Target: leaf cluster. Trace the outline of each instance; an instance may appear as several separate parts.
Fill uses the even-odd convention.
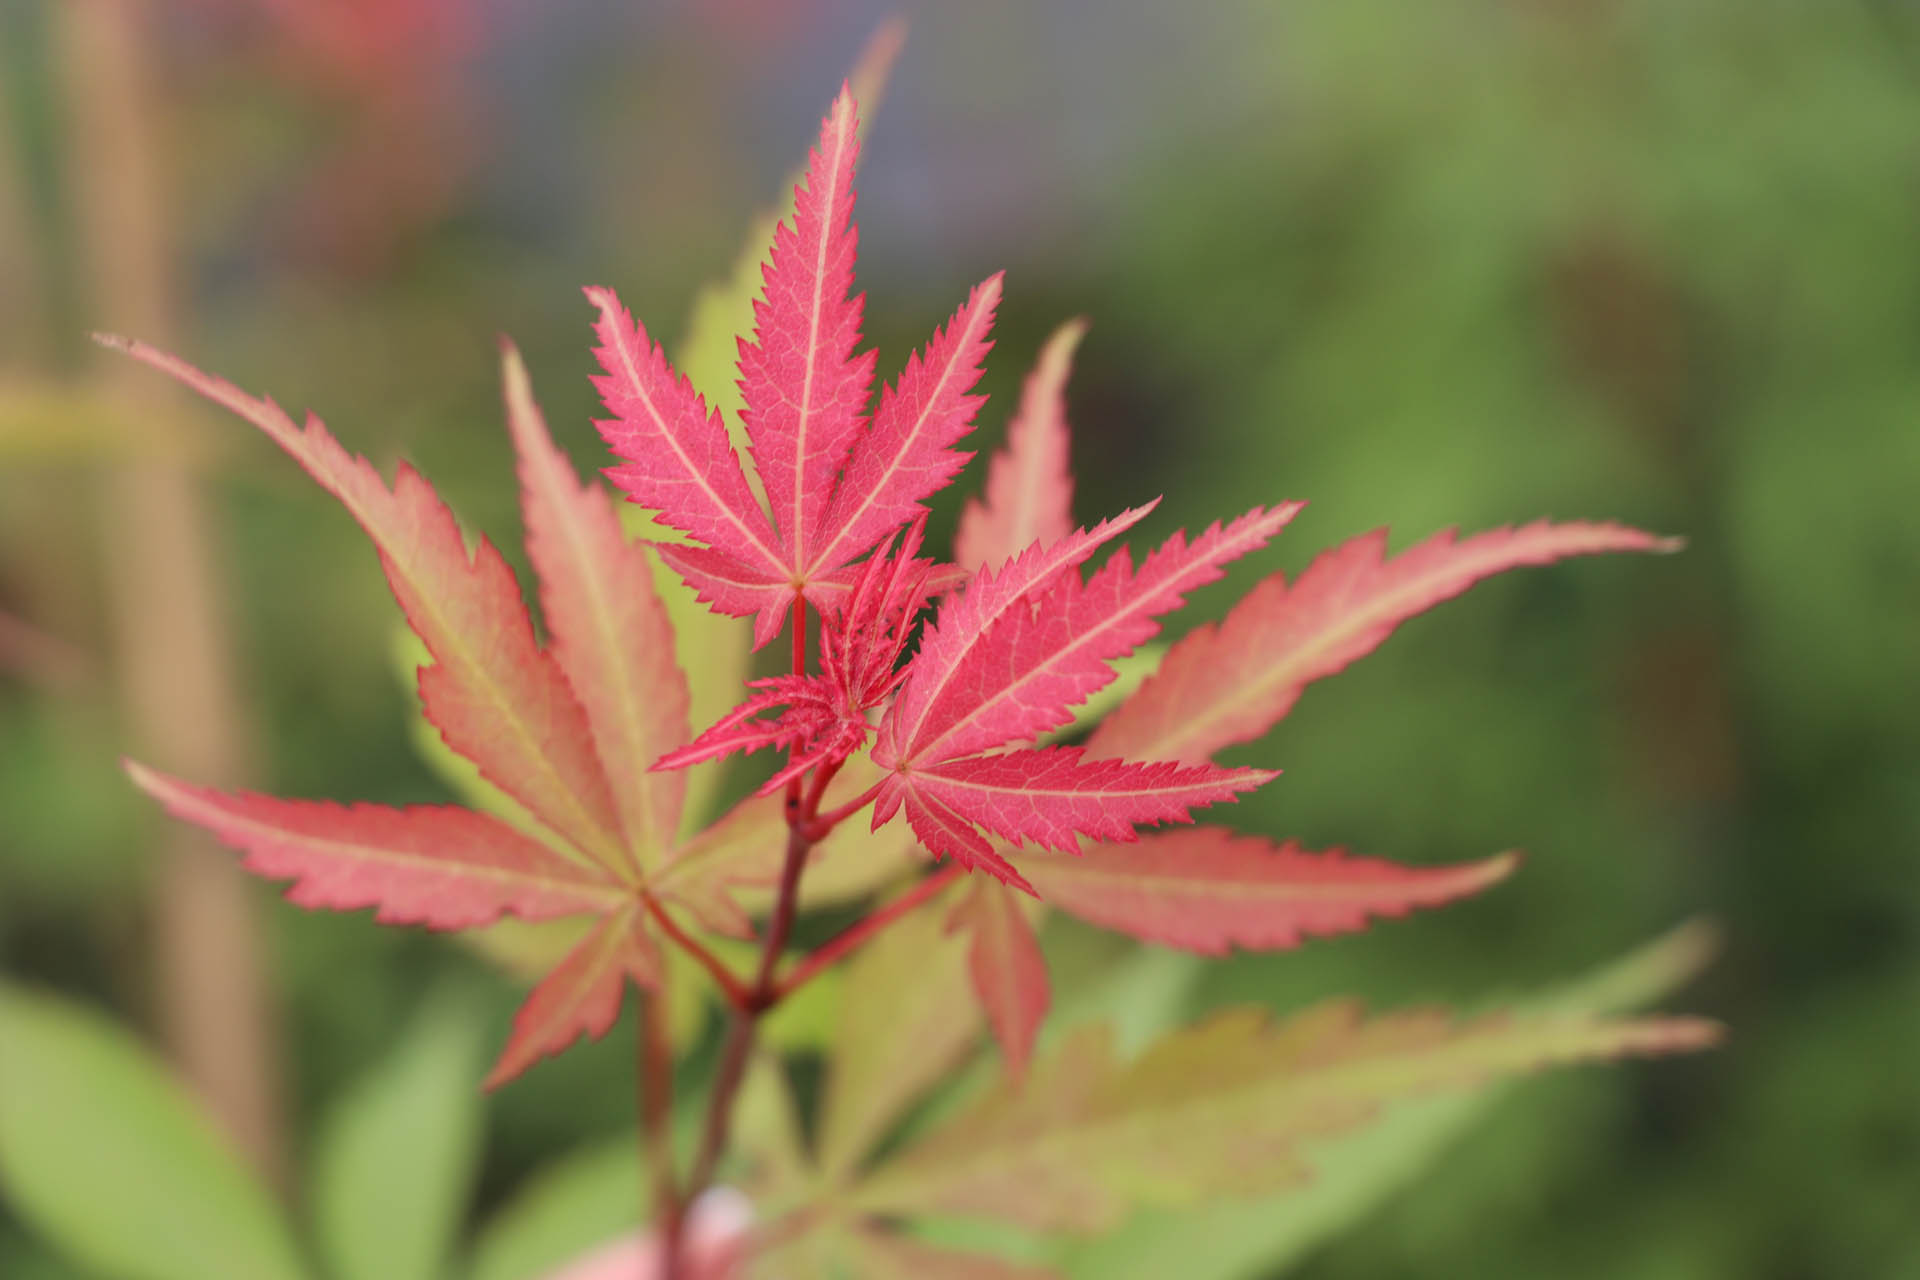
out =
[[[393,808],[219,791],[131,764],[133,779],[177,816],[210,829],[298,904],[449,931],[573,922],[566,949],[546,960],[487,1082],[494,1087],[615,1021],[629,982],[662,1028],[715,993],[734,1021],[689,1189],[698,1191],[724,1156],[734,1089],[784,1112],[776,1061],[752,1053],[758,1020],[851,955],[815,1144],[775,1144],[748,1170],[762,1216],[754,1254],[785,1274],[1027,1274],[1011,1264],[946,1256],[898,1228],[923,1217],[982,1216],[1040,1232],[1102,1233],[1134,1214],[1296,1186],[1310,1178],[1313,1145],[1377,1120],[1392,1100],[1564,1062],[1698,1048],[1715,1033],[1698,1020],[1418,1012],[1370,1017],[1340,1001],[1280,1021],[1232,1010],[1126,1055],[1099,1025],[1040,1046],[1053,992],[1037,926],[1054,909],[1113,932],[1198,953],[1284,948],[1485,890],[1515,870],[1515,855],[1429,868],[1191,824],[1195,812],[1273,781],[1275,770],[1222,764],[1221,752],[1262,738],[1313,684],[1373,652],[1407,619],[1505,570],[1596,553],[1671,551],[1673,542],[1614,523],[1542,521],[1460,537],[1449,530],[1390,556],[1384,530],[1332,548],[1295,578],[1270,572],[1219,621],[1155,650],[1162,618],[1283,532],[1302,504],[1280,500],[1136,555],[1119,541],[1157,499],[1087,526],[1074,518],[1065,384],[1084,325],[1069,323],[1045,347],[948,556],[925,552],[926,502],[961,476],[1002,281],[989,276],[875,396],[854,283],[859,112],[847,88],[826,117],[789,215],[776,222],[737,351],[738,396],[689,381],[611,289],[590,288],[611,480],[643,516],[638,538],[605,487],[582,480],[551,439],[520,359],[506,348],[502,384],[542,625],[494,544],[469,538],[426,480],[404,464],[390,483],[325,429],[137,341],[106,339],[257,426],[346,508],[367,534],[425,661],[416,674],[421,712],[476,803]],[[1002,1076],[903,1146],[889,1140],[971,1050],[984,1023],[1001,1048]],[[710,823],[700,821],[726,755],[760,748],[786,754],[767,785]],[[795,914],[831,898],[863,903],[861,919],[810,954],[787,955]],[[792,670],[742,688],[746,654],[787,632]]]

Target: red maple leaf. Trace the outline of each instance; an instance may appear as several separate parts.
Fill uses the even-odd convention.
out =
[[[1389,561],[1382,530],[1323,555],[1294,583],[1276,573],[1257,586],[1218,626],[1202,625],[1173,647],[1144,685],[1095,727],[1079,763],[1158,759],[1204,768],[1219,750],[1260,737],[1290,710],[1307,684],[1337,672],[1380,645],[1401,622],[1503,570],[1585,553],[1670,550],[1678,544],[1618,525],[1538,523],[1461,540],[1445,533]],[[1018,887],[1091,924],[1205,954],[1294,947],[1309,937],[1364,929],[1372,920],[1451,901],[1504,880],[1518,862],[1513,853],[1446,867],[1417,867],[1201,828],[1148,835],[1136,844],[1067,842],[1071,853],[1031,852],[1022,857]],[[971,568],[1007,554],[1014,542],[1029,535],[1058,540],[1072,525],[1065,382],[1085,325],[1075,321],[1054,334],[1028,380],[1004,448],[990,459],[986,502],[967,505],[956,538],[955,559]],[[1070,697],[1103,678],[1098,663],[1073,667],[1071,653],[1095,648],[1098,624],[1124,615],[1097,607],[1099,577],[1084,590],[1065,579],[1045,604],[1004,624],[998,656],[968,658],[992,674],[996,697],[969,686],[963,699],[978,708],[970,725],[1011,704],[1007,722],[1042,731],[1062,722],[1061,706],[1019,700],[1019,690],[1038,685]],[[1011,1069],[1022,1069],[1050,1002],[1048,977],[1034,933],[1034,916],[1007,887],[979,882],[952,914],[953,926],[970,933],[969,973]],[[982,841],[962,855],[1005,870],[1004,846]],[[968,744],[968,728],[921,730],[922,741]],[[956,843],[978,835],[936,808],[920,823],[946,822]],[[1023,645],[1032,645],[1024,681],[1006,678]],[[1048,651],[1031,637],[1052,633],[1061,648]],[[895,711],[906,720],[909,694],[904,691]]]
[[[875,353],[856,353],[864,298],[851,295],[857,235],[851,220],[858,125],[853,95],[844,87],[823,127],[792,217],[777,228],[751,339],[741,342],[739,369],[752,459],[769,505],[756,498],[719,414],[673,370],[659,347],[606,288],[586,291],[601,312],[596,327],[602,373],[594,379],[612,418],[599,424],[611,449],[627,461],[608,473],[631,498],[704,546],[662,545],[661,554],[717,612],[756,617],[756,647],[777,635],[796,599],[830,611],[850,584],[846,568],[923,509],[920,501],[949,483],[971,455],[950,447],[969,431],[982,398],[972,395],[1000,296],[1001,276],[986,279],[865,415]]]
[[[658,945],[646,929],[645,877],[673,857],[685,780],[648,769],[654,758],[687,737],[686,684],[674,661],[670,623],[652,588],[645,549],[626,540],[604,489],[581,485],[547,433],[516,353],[506,354],[505,395],[520,466],[524,516],[552,645],[540,647],[513,573],[484,537],[471,551],[451,513],[419,475],[404,464],[390,487],[367,461],[345,451],[316,417],[299,426],[276,406],[143,344],[119,342],[130,353],[257,425],[348,508],[373,540],[397,600],[434,661],[418,675],[423,709],[448,744],[530,815],[524,831],[492,816],[450,806],[342,806],[204,789],[130,763],[133,779],[183,819],[198,823],[245,852],[249,870],[293,882],[287,897],[302,906],[343,910],[372,907],[380,921],[458,930],[487,924],[508,913],[531,921],[578,915],[597,917],[587,935],[531,993],[488,1083],[497,1085],[583,1033],[603,1034],[616,1015],[626,977],[651,986],[659,971]]]

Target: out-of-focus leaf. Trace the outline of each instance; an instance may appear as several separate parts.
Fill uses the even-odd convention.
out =
[[[432,1003],[417,1018],[401,1043],[331,1107],[318,1132],[310,1185],[317,1245],[333,1280],[439,1280],[445,1274],[473,1176],[483,1124],[482,1096],[475,1084],[484,1065],[481,1026],[472,1009],[460,999]]]
[[[981,1253],[954,1251],[874,1228],[848,1233],[852,1256],[858,1259],[856,1273],[864,1280],[1050,1280],[1056,1272]]]
[[[1258,738],[1288,713],[1309,684],[1338,672],[1380,646],[1400,624],[1487,578],[1520,566],[1547,564],[1566,557],[1621,551],[1672,552],[1682,544],[1613,523],[1541,522],[1489,530],[1462,540],[1447,530],[1388,560],[1385,530],[1359,537],[1323,554],[1290,584],[1284,574],[1271,575],[1239,602],[1219,625],[1199,627],[1173,648],[1152,679],[1102,723],[1089,745],[1095,756],[1203,761],[1228,746]]]
[[[734,1153],[744,1167],[742,1188],[753,1202],[757,1215],[776,1215],[784,1204],[804,1195],[816,1181],[805,1147],[791,1089],[777,1057],[761,1052],[754,1057],[741,1088],[732,1128]]]
[[[530,922],[507,916],[491,925],[454,935],[458,940],[484,955],[509,973],[528,982],[536,981],[552,969],[580,942],[592,925],[591,919],[580,917],[549,921]]]
[[[626,1138],[575,1153],[532,1175],[505,1205],[484,1226],[476,1242],[467,1274],[468,1280],[534,1280],[596,1246],[630,1231],[649,1209],[644,1178],[635,1141]]]
[[[483,777],[477,765],[448,746],[438,729],[422,713],[417,701],[419,671],[434,662],[425,644],[402,622],[393,630],[390,653],[395,675],[413,706],[408,726],[416,754],[465,806],[492,815],[537,839],[549,842],[558,838],[525,807]]]
[[[1402,1100],[1371,1125],[1307,1146],[1314,1172],[1311,1181],[1284,1194],[1250,1200],[1225,1198],[1179,1211],[1146,1210],[1102,1238],[1062,1248],[1056,1258],[1071,1276],[1092,1280],[1148,1280],[1175,1273],[1187,1280],[1246,1280],[1275,1275],[1352,1226],[1384,1200],[1411,1183],[1504,1095],[1506,1086],[1496,1085],[1466,1092]],[[1681,986],[1703,967],[1714,946],[1712,929],[1693,922],[1564,987],[1518,1002],[1519,1008],[1544,1014],[1591,1015],[1621,1012],[1652,1003]]]
[[[822,1172],[829,1178],[846,1177],[929,1087],[947,1075],[975,1044],[983,1021],[970,994],[966,938],[945,930],[945,897],[899,920],[855,955],[846,967],[835,1040],[835,1054],[826,1085],[817,1146]]]
[[[967,935],[969,942],[969,968],[976,996],[993,1029],[1010,1076],[1022,1075],[1052,998],[1048,972],[1034,926],[1039,909],[1029,897],[983,876],[971,878],[969,890],[951,912],[950,927]]]
[[[651,558],[655,591],[665,607],[675,634],[676,656],[689,688],[689,722],[698,729],[718,719],[739,699],[750,670],[750,634],[737,621],[712,612],[697,600],[695,592],[655,555]],[[726,777],[724,764],[714,763],[688,770],[681,831],[684,840],[714,820],[717,794]],[[647,514],[627,503],[622,509],[630,530],[635,522],[624,514],[631,511],[647,524]],[[674,532],[657,524],[647,528],[648,538]]]
[[[310,1275],[269,1192],[244,1166],[199,1108],[135,1038],[96,1013],[37,992],[0,984],[0,1179],[12,1209],[90,1273],[113,1280],[297,1280]]]
[[[132,457],[159,457],[196,463],[207,460],[212,445],[185,414],[158,424],[146,422],[139,433],[124,430],[125,410],[108,402],[90,386],[17,378],[0,379],[0,461],[8,464],[114,460]]]
[[[1021,1086],[1003,1083],[852,1190],[849,1202],[872,1214],[946,1213],[989,1216],[1040,1230],[1095,1231],[1113,1226],[1137,1205],[1183,1205],[1297,1184],[1312,1173],[1302,1144],[1370,1121],[1384,1103],[1442,1087],[1459,1087],[1551,1064],[1701,1048],[1718,1038],[1715,1024],[1682,1018],[1619,1022],[1586,1016],[1497,1014],[1461,1021],[1439,1011],[1417,1010],[1367,1018],[1351,1002],[1331,1002],[1274,1026],[1259,1009],[1229,1011],[1162,1039],[1132,1063],[1119,1063],[1105,1027],[1083,1028],[1040,1063]]]
[[[1482,890],[1508,876],[1519,861],[1511,852],[1476,862],[1443,867],[1412,867],[1372,858],[1350,856],[1343,850],[1307,851],[1294,842],[1279,844],[1213,826],[1151,833],[1135,844],[1100,847],[1077,856],[1035,852],[1022,860],[1022,868],[1045,901],[1084,920],[1149,941],[1220,956],[1235,946],[1253,949],[1291,949],[1309,938],[1365,929],[1376,919],[1402,916],[1419,907],[1433,907]]]
[[[504,397],[519,466],[527,551],[539,577],[541,609],[549,632],[549,647],[585,713],[599,759],[607,775],[633,866],[643,872],[656,868],[678,839],[686,778],[650,768],[664,754],[681,746],[689,736],[687,687],[676,660],[670,616],[652,590],[654,558],[625,535],[612,498],[596,477],[582,485],[573,463],[554,444],[518,353],[508,346],[503,359]]]
[[[837,1025],[845,980],[837,968],[827,970],[814,977],[777,1006],[762,1022],[760,1032],[763,1041],[771,1048],[786,1052],[820,1051],[831,1043]]]

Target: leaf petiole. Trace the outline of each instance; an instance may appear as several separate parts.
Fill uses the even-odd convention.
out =
[[[899,898],[885,907],[862,918],[806,956],[775,987],[775,1000],[785,999],[818,974],[844,958],[891,924],[933,898],[964,874],[965,868],[953,861],[921,880]]]

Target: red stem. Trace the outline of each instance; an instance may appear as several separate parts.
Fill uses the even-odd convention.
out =
[[[814,778],[804,800],[804,812],[810,815],[817,815],[819,805],[828,786],[841,769],[844,760],[830,760],[814,770]],[[824,836],[832,824],[827,824],[826,830],[811,830],[820,826],[820,818],[814,817],[809,819],[811,839],[816,842]]]
[[[769,925],[757,976],[744,1007],[736,1007],[715,1079],[701,1144],[687,1183],[689,1197],[697,1196],[708,1185],[728,1139],[732,1109],[754,1041],[759,1019],[777,999],[773,975],[797,910],[797,889],[811,843],[799,825],[791,829],[774,915]]]
[[[791,610],[792,650],[792,675],[804,676],[806,668],[807,646],[807,607],[803,597],[796,597]],[[802,807],[802,775],[797,775],[788,781],[786,792],[786,808],[790,824],[795,820]]]
[[[822,839],[838,824],[872,803],[884,783],[877,783],[849,802],[825,814],[820,814],[810,820],[809,835],[815,841]]]
[[[737,1010],[747,1007],[750,993],[747,987],[706,947],[677,923],[658,900],[650,894],[642,894],[642,900],[649,913],[671,939],[703,966],[719,986],[729,1005]]]
[[[801,986],[872,938],[891,924],[933,898],[965,873],[958,863],[950,863],[938,871],[924,878],[899,898],[878,911],[864,917],[813,951],[797,964],[775,987],[775,1000],[785,999]]]
[[[727,1143],[733,1108],[756,1037],[759,1019],[777,1000],[774,974],[797,913],[799,884],[814,840],[810,832],[823,783],[803,793],[803,776],[797,775],[787,783],[786,805],[789,835],[777,896],[752,987],[733,1002],[731,1024],[718,1066],[700,1144],[684,1188],[683,1201],[690,1206],[708,1186]],[[806,660],[806,604],[797,598],[792,608],[793,674],[804,675]],[[682,1264],[677,1248],[666,1252],[666,1280],[681,1280]]]

